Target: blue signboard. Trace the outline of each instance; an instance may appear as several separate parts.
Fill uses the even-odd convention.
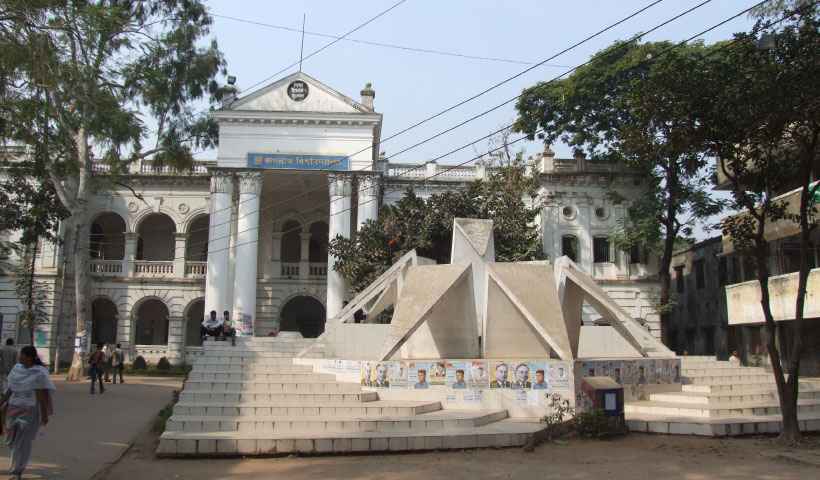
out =
[[[317,170],[345,171],[349,170],[349,158],[345,156],[319,155],[306,155],[284,154],[262,153],[247,153],[247,166],[250,168],[273,169]]]

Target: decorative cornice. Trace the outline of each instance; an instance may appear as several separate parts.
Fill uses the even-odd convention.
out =
[[[233,189],[233,178],[230,173],[214,171],[211,177],[210,193],[232,193]]]
[[[244,194],[259,195],[261,191],[262,180],[262,176],[260,172],[241,172],[238,174],[239,182],[239,191],[240,195]]]
[[[358,193],[360,197],[374,197],[378,195],[378,190],[380,182],[378,177],[370,176],[358,176]]]
[[[339,197],[337,196],[347,197],[351,196],[352,191],[351,184],[351,177],[346,174],[340,174],[337,173],[333,174],[328,174],[329,190],[329,195],[332,197]]]

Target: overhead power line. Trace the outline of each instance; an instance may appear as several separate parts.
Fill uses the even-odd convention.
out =
[[[536,62],[508,58],[474,55],[437,49],[414,47],[389,43],[350,38],[324,33],[305,30],[303,34],[316,37],[342,40],[347,42],[418,53],[461,58],[470,60],[474,60],[526,65],[531,65]],[[211,16],[257,26],[278,30],[301,34],[303,31],[297,28],[263,22],[221,14],[211,13]],[[568,65],[548,64],[546,66],[558,68],[568,68]]]
[[[643,65],[655,61],[673,49],[682,46],[690,41],[714,30],[745,14],[755,8],[772,0],[764,0],[702,31],[666,48],[653,57],[640,62],[639,65]],[[416,180],[411,178],[410,180],[419,183],[424,183],[433,178],[459,167],[473,162],[505,147],[516,143],[526,139],[526,134],[513,141],[490,150],[465,161],[437,172],[433,175]],[[757,27],[755,31],[763,30],[781,22],[802,10],[798,8],[786,14],[777,20],[773,20]],[[737,40],[733,40],[719,47],[717,51],[721,51],[737,43]],[[441,158],[449,154],[464,148],[481,140],[479,139],[471,143],[453,150],[437,158]],[[351,207],[333,213],[331,216],[337,215],[351,211],[355,207],[351,205]],[[233,247],[259,242],[259,240],[254,240],[234,245]],[[263,222],[257,227],[250,228],[237,233],[261,229]],[[248,215],[263,211],[273,206],[273,205],[261,209],[249,212]],[[231,235],[210,239],[208,241],[229,238]],[[229,247],[212,251],[216,253],[230,249],[230,245]],[[279,233],[285,234],[298,229],[293,229]],[[209,242],[196,242],[195,245],[207,244]],[[411,169],[398,176],[405,175],[414,169]],[[309,209],[314,210],[316,205],[312,205]],[[589,62],[583,64],[575,67],[577,69]],[[540,133],[543,129],[538,129],[535,133]],[[275,206],[286,202],[279,202],[274,204]],[[376,200],[374,199],[364,203],[365,204]],[[332,203],[328,201],[328,206]],[[304,211],[297,213],[306,213]],[[819,2],[814,2],[813,5]]]
[[[299,60],[293,63],[245,89],[248,91],[252,91],[252,89],[264,83],[295,66],[299,65],[303,61],[308,59],[320,53],[326,49],[334,45],[348,36],[363,28],[369,24],[385,15],[408,0],[399,0],[399,1],[376,15],[328,43]]]

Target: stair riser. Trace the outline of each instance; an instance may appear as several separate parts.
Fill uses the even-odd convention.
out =
[[[483,433],[482,434],[456,435],[435,434],[431,435],[398,435],[394,437],[356,438],[289,439],[207,440],[177,440],[170,438],[162,438],[157,451],[157,455],[178,457],[187,456],[226,456],[312,454],[329,454],[334,453],[404,451],[442,450],[451,449],[521,447],[528,442],[533,434],[521,433]]]
[[[719,376],[731,376],[754,375],[760,375],[771,374],[762,369],[756,368],[709,368],[701,369],[683,369],[681,375],[685,377]]]
[[[659,402],[680,403],[684,403],[696,405],[736,405],[741,406],[745,403],[755,403],[777,401],[777,394],[774,392],[762,392],[760,393],[753,393],[729,395],[691,396],[668,394],[654,394],[650,395],[650,400]],[[799,392],[799,399],[815,399],[820,400],[820,392]]]
[[[313,382],[331,382],[335,380],[335,375],[329,374],[301,373],[286,374],[280,373],[219,373],[197,372],[191,372],[188,377],[188,381],[223,382],[266,382],[270,383]]]
[[[625,412],[631,414],[636,414],[659,415],[680,417],[711,418],[743,416],[780,415],[780,408],[776,406],[764,407],[755,407],[745,408],[741,407],[723,408],[705,408],[701,409],[694,406],[690,408],[683,408],[656,406],[636,406],[627,404],[625,407]],[[812,414],[820,412],[820,405],[803,405],[798,407],[798,414]]]
[[[243,368],[256,367],[268,368],[275,367],[301,367],[298,365],[294,365],[292,358],[282,359],[274,359],[270,358],[262,359],[243,359],[238,357],[234,358],[209,358],[201,357],[193,362],[193,367],[212,367],[216,366],[229,367],[239,367]]]
[[[773,384],[773,376],[764,374],[762,375],[725,376],[707,376],[699,377],[683,378],[683,384],[709,385],[723,385],[740,383],[751,384],[751,383],[764,385]]]
[[[361,386],[357,384],[345,383],[318,382],[314,383],[278,383],[255,381],[245,382],[185,382],[185,392],[210,393],[281,393],[287,394],[354,393],[361,392]]]
[[[270,402],[298,402],[307,405],[319,405],[325,403],[359,403],[378,400],[378,394],[374,392],[366,392],[355,394],[334,393],[324,394],[273,393],[206,393],[183,391],[180,395],[180,400],[187,402]]]
[[[272,416],[305,417],[339,418],[380,417],[390,416],[397,417],[406,417],[425,414],[440,410],[441,406],[437,403],[405,407],[369,407],[365,405],[349,406],[225,406],[210,407],[178,404],[174,407],[174,415],[183,416],[211,416],[215,417],[236,416],[247,416],[268,417]]]
[[[259,434],[314,433],[399,432],[438,432],[460,428],[476,428],[502,419],[507,415],[492,415],[490,416],[467,419],[439,420],[379,420],[375,418],[371,420],[330,420],[312,421],[308,419],[276,422],[247,420],[223,420],[219,421],[193,420],[177,421],[171,418],[166,427],[166,431],[195,432],[230,432],[234,431]]]

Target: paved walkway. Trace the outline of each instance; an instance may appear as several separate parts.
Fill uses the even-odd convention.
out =
[[[173,389],[180,389],[180,379],[145,379],[126,378],[126,385],[106,385],[106,394],[89,396],[89,383],[65,383],[64,376],[52,377],[57,387],[55,414],[34,442],[34,456],[25,479],[48,479],[87,480],[102,469],[119,458],[134,438],[148,428],[161,408],[171,401]],[[0,448],[0,472],[4,472],[9,462],[9,449],[3,444]]]

